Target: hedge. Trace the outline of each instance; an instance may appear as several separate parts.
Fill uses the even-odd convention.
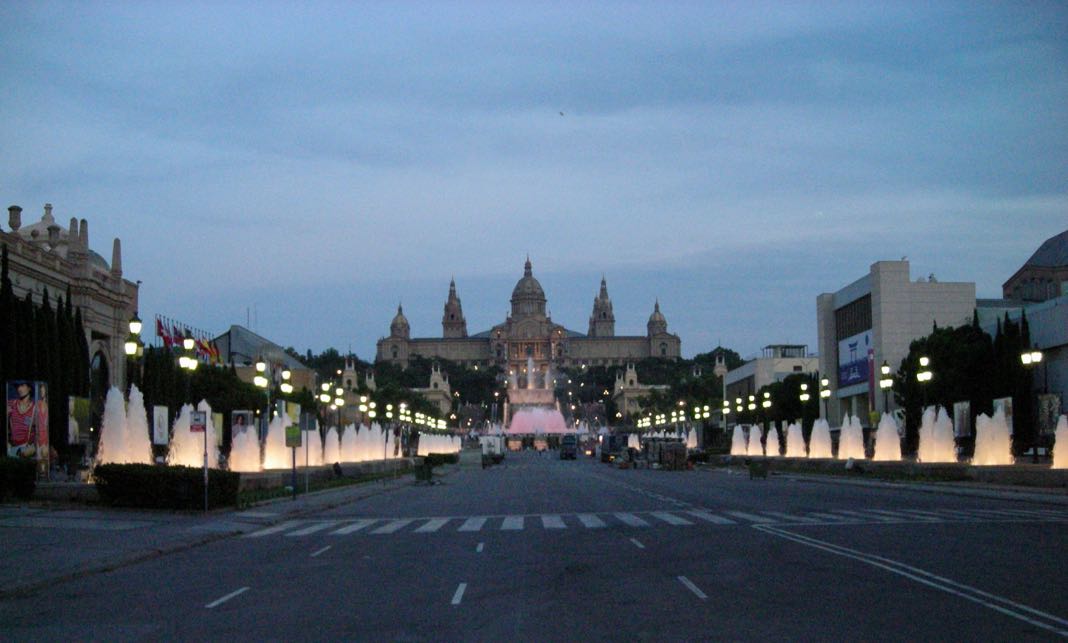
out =
[[[459,461],[459,453],[431,453],[425,456],[425,464],[431,467],[439,466],[443,464],[457,464]]]
[[[35,489],[36,471],[36,461],[19,458],[0,457],[0,502],[11,496],[25,501],[32,497]]]
[[[203,469],[183,466],[162,466],[143,464],[103,464],[95,467],[93,475],[101,500],[110,505],[127,507],[189,510],[204,509]],[[237,505],[240,474],[210,468],[208,490],[209,508]]]

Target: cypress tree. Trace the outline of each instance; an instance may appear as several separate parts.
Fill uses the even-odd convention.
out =
[[[74,322],[75,340],[78,359],[74,362],[78,365],[77,372],[76,394],[81,397],[89,397],[90,389],[90,374],[89,347],[84,328],[81,310],[79,306],[75,313]]]

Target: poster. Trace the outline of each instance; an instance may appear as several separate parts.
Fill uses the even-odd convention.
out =
[[[233,440],[250,428],[253,424],[253,419],[254,413],[250,410],[236,410],[231,412],[231,438]]]
[[[1014,435],[1013,418],[1013,401],[1011,397],[993,399],[993,410],[995,414],[999,408],[1003,410],[1010,437]]]
[[[215,438],[215,443],[217,447],[222,447],[223,432],[222,428],[224,425],[224,417],[222,413],[212,413],[212,425]]]
[[[870,376],[871,365],[874,364],[874,358],[871,329],[844,339],[838,342],[838,387],[842,388],[872,380]]]
[[[43,463],[46,469],[49,457],[48,411],[47,390],[46,383],[26,380],[17,380],[6,383],[6,454],[10,457],[33,459]]]
[[[1059,394],[1040,394],[1038,397],[1038,415],[1036,419],[1039,433],[1039,435],[1048,436],[1054,435],[1058,419],[1061,413],[1062,404],[1061,399]]]
[[[83,435],[88,439],[90,433],[89,429],[90,419],[90,402],[88,398],[70,396],[68,399],[68,444],[74,444],[78,443]]]
[[[192,411],[190,415],[190,432],[194,433],[206,431],[207,419],[207,412],[198,410],[196,411]]]
[[[961,401],[953,404],[953,429],[955,438],[971,437],[971,426],[970,401]]]
[[[166,446],[169,442],[169,410],[167,406],[153,406],[153,416],[152,439],[153,444],[159,446]]]

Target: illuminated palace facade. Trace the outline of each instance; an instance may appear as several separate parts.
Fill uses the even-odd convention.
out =
[[[506,320],[486,331],[469,335],[454,280],[450,285],[442,320],[442,336],[434,338],[411,338],[409,323],[400,307],[390,326],[389,336],[378,340],[376,360],[406,366],[412,357],[441,358],[468,365],[496,365],[516,373],[525,372],[530,357],[538,374],[559,368],[586,365],[621,365],[647,357],[680,358],[681,342],[678,336],[668,332],[668,325],[657,301],[647,323],[647,333],[643,336],[615,336],[615,316],[604,278],[594,301],[587,334],[578,333],[554,322],[547,314],[547,300],[543,289],[533,273],[529,258],[511,296],[511,313]]]

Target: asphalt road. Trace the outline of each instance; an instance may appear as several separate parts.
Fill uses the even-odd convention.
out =
[[[588,459],[568,461],[527,453],[510,455],[502,467],[455,470],[435,486],[396,484],[385,491],[295,518],[273,517],[271,507],[211,519],[229,525],[250,515],[259,521],[239,535],[0,600],[0,636],[7,640],[221,640],[699,640],[1047,640],[1068,637],[1068,505],[1031,503],[774,476],[762,481],[720,471],[676,472],[614,469]],[[78,530],[67,530],[75,547]]]

